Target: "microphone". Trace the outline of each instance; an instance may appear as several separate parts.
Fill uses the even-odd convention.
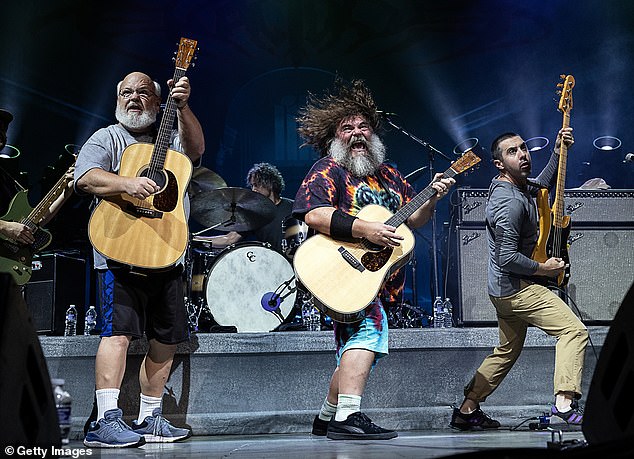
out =
[[[634,153],[627,153],[624,158],[623,163],[634,162]]]

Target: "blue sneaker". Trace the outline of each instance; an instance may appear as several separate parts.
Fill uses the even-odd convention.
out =
[[[172,442],[181,441],[189,438],[192,434],[191,430],[172,426],[171,423],[162,416],[162,412],[160,408],[155,408],[152,413],[152,416],[147,416],[140,425],[134,420],[132,426],[132,431],[144,437],[147,442],[158,443]]]
[[[104,418],[97,421],[93,421],[90,426],[84,440],[84,445],[91,448],[114,448],[137,447],[145,444],[145,440],[143,436],[133,432],[129,426],[122,420],[122,410],[117,408],[109,410],[104,413]]]

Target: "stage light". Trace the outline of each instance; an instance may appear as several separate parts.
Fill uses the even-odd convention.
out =
[[[525,142],[529,152],[536,152],[546,148],[548,146],[549,142],[548,138],[541,136],[537,136],[528,139]]]
[[[479,140],[476,136],[462,141],[456,145],[453,149],[453,154],[460,156],[469,151],[474,151],[479,144]]]
[[[621,144],[621,140],[616,137],[612,136],[601,136],[594,139],[593,143],[594,147],[600,150],[607,151],[611,151],[620,148]]]

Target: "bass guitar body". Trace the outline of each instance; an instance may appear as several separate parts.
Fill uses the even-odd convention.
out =
[[[45,229],[40,227],[35,227],[32,232],[35,239],[35,243],[31,245],[24,245],[0,237],[0,271],[11,274],[17,285],[23,285],[27,283],[31,277],[32,271],[31,263],[34,253],[44,248],[50,244],[52,239],[51,233]],[[33,209],[29,206],[27,191],[24,190],[17,193],[12,200],[7,214],[2,217],[2,220],[7,221],[20,222],[31,213]]]
[[[144,200],[136,199],[126,194],[111,196],[103,198],[92,213],[89,225],[89,238],[95,249],[105,257],[124,264],[151,269],[163,268],[175,264],[185,252],[188,240],[188,228],[184,205],[184,198],[192,172],[192,165],[189,157],[172,150],[167,149],[163,168],[157,171],[150,167],[154,144],[137,143],[127,147],[122,156],[119,174],[126,177],[147,176],[153,179],[161,188],[159,192]]]
[[[312,295],[317,307],[336,321],[347,323],[359,321],[365,316],[365,309],[377,296],[383,283],[388,276],[410,260],[415,243],[414,237],[407,225],[403,224],[397,227],[396,233],[404,237],[399,247],[387,248],[377,251],[367,247],[363,242],[345,242],[320,234],[311,237],[299,246],[293,260],[296,276]],[[380,205],[369,205],[362,208],[356,216],[369,221],[386,221],[393,213]]]
[[[540,278],[544,284],[548,284],[563,287],[567,284],[570,277],[570,263],[568,251],[568,241],[570,233],[570,216],[563,216],[561,220],[562,224],[561,228],[555,228],[553,224],[554,220],[552,211],[549,205],[548,190],[542,189],[538,191],[537,204],[539,215],[539,237],[531,258],[536,261],[542,263],[552,257],[557,257],[562,259],[565,264],[565,270],[556,278]]]

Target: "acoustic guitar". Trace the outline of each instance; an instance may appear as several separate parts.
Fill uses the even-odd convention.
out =
[[[164,268],[175,264],[185,252],[188,241],[188,228],[184,205],[185,194],[192,174],[192,163],[186,155],[168,148],[176,114],[176,102],[169,94],[155,144],[137,143],[127,146],[122,155],[119,175],[129,177],[147,176],[156,182],[160,190],[143,201],[124,194],[104,197],[95,208],[89,221],[89,238],[94,248],[106,258],[128,265],[150,269]],[[176,67],[173,78],[175,82],[183,77],[195,54],[197,41],[185,38],[181,38],[175,61]]]
[[[318,234],[309,238],[299,246],[293,260],[296,277],[312,295],[316,306],[335,321],[347,323],[359,321],[365,316],[365,309],[377,296],[382,285],[387,277],[410,260],[415,243],[414,236],[409,228],[404,224],[409,217],[435,194],[436,190],[430,185],[394,214],[380,205],[367,205],[360,210],[357,217],[370,221],[382,221],[397,228],[396,233],[404,237],[399,247],[388,247],[378,246],[365,239],[361,239],[351,242],[343,242],[322,234]],[[443,173],[444,178],[453,177],[467,170],[479,162],[480,158],[469,150]]]
[[[39,223],[45,215],[54,201],[62,194],[71,180],[67,175],[73,165],[56,183],[35,208],[31,208],[28,201],[27,190],[19,191],[12,199],[8,211],[1,219],[5,221],[19,222],[29,227],[35,239],[34,243],[30,245],[22,245],[13,240],[0,237],[0,272],[11,274],[17,285],[24,285],[30,280],[32,273],[32,263],[33,255],[48,246],[52,240],[52,236],[49,231],[41,227]]]
[[[542,263],[552,257],[561,258],[565,264],[565,270],[558,275],[556,279],[550,278],[543,279],[543,283],[564,287],[568,283],[570,276],[570,261],[568,253],[568,240],[570,232],[570,216],[564,214],[564,195],[567,158],[567,148],[562,141],[559,150],[559,161],[555,195],[552,208],[549,204],[549,194],[547,189],[539,189],[537,197],[537,204],[539,216],[539,236],[531,258],[536,261]],[[572,91],[576,81],[572,75],[561,75],[562,82],[557,85],[560,96],[557,109],[563,113],[562,127],[567,128],[570,124],[570,112],[573,106]]]

